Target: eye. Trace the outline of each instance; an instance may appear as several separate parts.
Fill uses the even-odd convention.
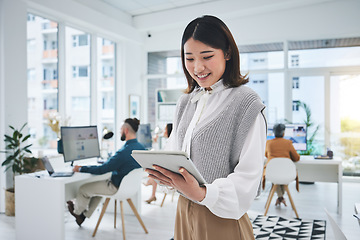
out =
[[[212,56],[207,56],[203,58],[206,60],[211,59],[214,55],[210,55]]]
[[[193,61],[195,59],[191,58],[186,58],[187,61]]]

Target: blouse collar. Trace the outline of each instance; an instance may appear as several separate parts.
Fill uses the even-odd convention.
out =
[[[226,88],[223,83],[223,78],[216,82],[216,83],[211,86],[210,85],[211,90],[206,90],[205,88],[201,87],[194,89],[199,93],[196,93],[194,97],[191,100],[192,103],[194,103],[198,101],[201,97],[201,96],[205,94],[205,93],[210,94],[216,93],[221,91],[225,89]]]

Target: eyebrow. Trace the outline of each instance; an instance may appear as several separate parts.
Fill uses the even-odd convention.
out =
[[[203,51],[199,53],[201,54],[208,53],[212,53],[215,51],[207,50],[209,51]],[[187,55],[193,54],[191,52],[189,53],[184,53]]]

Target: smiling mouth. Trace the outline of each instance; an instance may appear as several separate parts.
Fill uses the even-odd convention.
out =
[[[210,73],[207,74],[197,75],[196,75],[198,79],[202,80],[203,79],[204,79],[210,75]]]

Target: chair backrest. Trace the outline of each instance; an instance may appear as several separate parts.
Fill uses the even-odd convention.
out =
[[[270,181],[274,184],[279,184],[286,185],[295,180],[296,178],[296,166],[292,160],[288,158],[274,158],[269,161],[269,162],[266,167],[266,179]]]
[[[143,174],[143,169],[141,168],[136,168],[128,173],[122,180],[118,190],[117,193],[112,196],[112,197],[117,199],[120,200],[124,200],[130,198],[138,192],[141,188],[141,182]]]
[[[344,234],[338,225],[335,221],[331,216],[325,207],[324,210],[325,211],[328,218],[331,226],[333,230],[335,239],[338,240],[347,240],[346,236]]]

